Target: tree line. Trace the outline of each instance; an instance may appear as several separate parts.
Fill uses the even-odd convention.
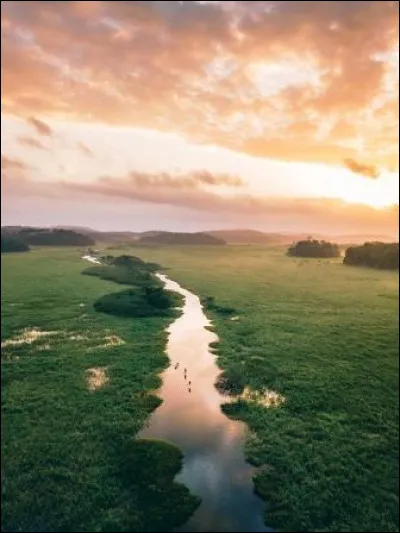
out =
[[[40,228],[24,227],[16,231],[10,232],[5,228],[2,228],[1,236],[2,242],[1,252],[28,251],[30,245],[39,246],[89,246],[95,244],[95,241],[90,237],[72,230],[64,229]]]

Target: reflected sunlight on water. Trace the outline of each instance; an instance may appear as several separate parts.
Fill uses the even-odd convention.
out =
[[[176,480],[184,484],[195,494],[202,498],[202,503],[188,522],[177,531],[206,532],[212,531],[221,532],[252,532],[271,531],[263,524],[263,502],[254,494],[252,478],[255,469],[245,461],[243,449],[245,427],[243,423],[231,420],[222,413],[219,405],[227,401],[213,386],[220,371],[215,363],[215,357],[209,350],[209,343],[218,340],[217,334],[205,329],[211,323],[204,314],[198,297],[159,273],[158,277],[165,283],[165,288],[181,294],[185,299],[182,315],[168,327],[169,337],[166,350],[172,364],[162,375],[163,384],[158,393],[164,401],[151,417],[147,428],[140,433],[139,437],[162,439],[169,441],[178,446],[184,454],[184,465]]]

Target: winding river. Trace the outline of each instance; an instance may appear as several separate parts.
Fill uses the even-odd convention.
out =
[[[140,432],[139,437],[161,439],[174,443],[184,453],[184,465],[176,479],[202,498],[202,503],[186,524],[176,530],[184,532],[254,532],[271,531],[262,523],[263,503],[254,493],[252,478],[255,470],[245,460],[243,448],[245,433],[245,424],[231,420],[222,413],[220,405],[227,400],[213,386],[220,371],[215,362],[215,358],[209,349],[209,343],[218,340],[217,335],[205,328],[211,324],[203,311],[198,297],[164,275],[158,274],[159,279],[163,281],[166,289],[179,293],[184,297],[183,314],[168,327],[167,355],[170,359],[170,366],[162,375],[162,386],[158,392],[163,401],[162,405],[153,413],[146,428]]]

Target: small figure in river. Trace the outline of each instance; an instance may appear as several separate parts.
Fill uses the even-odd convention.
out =
[[[177,369],[179,367],[179,363],[176,363],[175,365],[175,369]]]
[[[188,391],[190,394],[191,392],[191,388],[189,386]]]
[[[188,383],[189,389],[191,385],[191,381],[189,381]]]

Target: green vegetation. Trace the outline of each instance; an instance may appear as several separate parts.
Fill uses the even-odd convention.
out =
[[[217,245],[221,246],[227,244],[222,239],[207,233],[184,233],[162,232],[155,232],[152,234],[146,235],[139,237],[139,244],[146,245]]]
[[[12,252],[24,252],[29,251],[29,246],[23,241],[17,237],[10,235],[5,235],[1,234],[1,253]]]
[[[83,272],[84,275],[97,276],[105,280],[109,280],[121,284],[140,286],[149,286],[162,287],[162,284],[152,275],[156,270],[160,268],[159,265],[152,263],[146,263],[142,260],[134,256],[124,255],[116,257],[109,255],[101,259],[104,264],[87,268]]]
[[[169,294],[160,287],[141,287],[102,296],[94,304],[94,308],[98,311],[111,314],[118,316],[135,317],[170,316],[177,316],[171,308],[180,304],[180,299],[175,295]]]
[[[236,364],[228,367],[228,369],[221,373],[217,380],[215,385],[218,390],[223,394],[232,395],[240,395],[243,391],[245,387],[246,383],[245,378],[242,372],[242,368],[240,364]]]
[[[2,259],[2,531],[167,531],[187,520],[199,502],[185,487],[172,481],[183,460],[178,449],[166,443],[133,440],[160,401],[152,392],[160,386],[159,374],[169,362],[164,352],[166,337],[164,330],[171,318],[157,316],[137,320],[98,313],[93,309],[93,301],[116,289],[113,282],[80,275],[83,264],[76,249],[35,249],[25,256],[6,254]],[[96,371],[107,378],[90,387],[89,376]]]
[[[224,315],[231,315],[236,313],[237,312],[235,308],[228,306],[224,305],[222,306],[216,303],[215,298],[210,296],[207,296],[207,297],[201,300],[201,302],[205,310],[212,311],[219,314]]]
[[[223,371],[239,365],[245,384],[255,390],[267,388],[279,393],[287,399],[281,407],[267,408],[241,400],[225,407],[225,412],[246,422],[252,432],[247,444],[248,458],[260,467],[255,479],[256,490],[266,501],[265,523],[284,531],[398,531],[398,447],[399,443],[398,408],[398,275],[394,272],[357,268],[346,268],[338,258],[318,262],[284,256],[282,248],[227,247],[136,249],[136,253],[145,259],[168,265],[170,278],[203,297],[211,294],[220,305],[238,309],[238,320],[209,310],[219,337],[218,361]]]
[[[399,243],[368,242],[361,246],[354,246],[347,249],[344,259],[344,264],[352,266],[364,266],[382,269],[395,270],[399,268]]]
[[[105,295],[95,301],[94,308],[98,311],[120,316],[133,317],[168,316],[176,316],[172,309],[181,303],[180,297],[164,290],[162,284],[154,275],[155,270],[161,267],[154,263],[146,263],[136,256],[122,255],[117,257],[109,256],[104,258],[104,265],[89,268],[83,271],[83,274],[97,276],[102,279],[114,281],[121,284],[127,284],[135,287],[129,290]]]
[[[12,235],[19,238],[28,245],[41,246],[88,246],[92,245],[96,242],[90,237],[72,230],[48,228],[42,228],[22,227],[17,229],[12,229]],[[6,228],[2,228],[2,235],[8,235],[10,230]]]
[[[310,238],[306,240],[301,240],[296,243],[290,247],[286,253],[290,256],[298,257],[321,258],[332,258],[340,256],[340,249],[338,245],[322,240],[318,240]]]

